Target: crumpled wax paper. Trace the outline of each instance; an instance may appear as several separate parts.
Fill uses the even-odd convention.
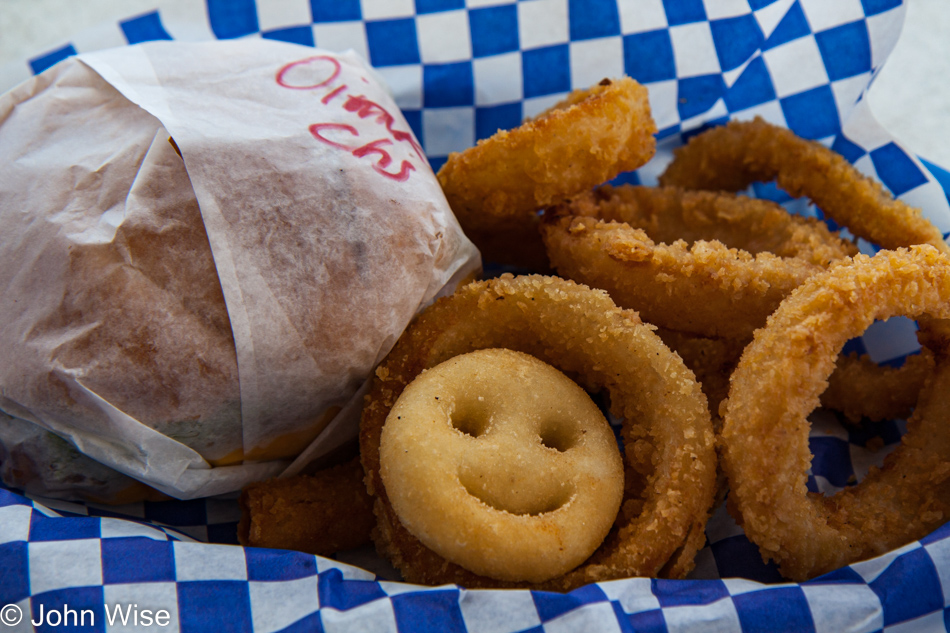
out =
[[[2,425],[7,483],[47,494],[78,494],[118,502],[142,494],[127,477],[107,477],[75,451],[173,497],[196,498],[239,490],[244,484],[281,473],[308,443],[312,460],[356,436],[350,401],[417,311],[479,268],[479,257],[452,215],[416,138],[383,86],[355,54],[337,54],[266,40],[182,44],[161,42],[82,55],[58,65],[0,97],[0,150],[3,154],[0,261],[0,354],[0,408],[18,421]],[[349,412],[349,425],[340,420],[325,432],[341,411]]]

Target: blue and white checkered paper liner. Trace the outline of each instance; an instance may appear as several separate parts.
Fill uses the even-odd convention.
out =
[[[501,0],[184,0],[80,34],[67,44],[0,71],[0,89],[5,89],[73,54],[158,39],[202,40],[261,36],[334,50],[355,49],[386,79],[436,168],[453,152],[546,108],[575,88],[586,87],[606,76],[629,74],[648,87],[661,143],[656,161],[621,180],[653,184],[675,145],[710,124],[758,115],[829,145],[910,204],[920,207],[946,233],[950,228],[950,174],[907,151],[876,123],[862,97],[897,40],[905,8],[899,0]],[[0,605],[18,605],[26,617],[10,630],[30,630],[29,619],[56,610],[87,611],[84,630],[134,628],[107,620],[116,605],[168,611],[172,622],[161,630],[471,631],[709,631],[792,630],[811,631],[946,630],[945,611],[950,602],[950,525],[902,549],[802,584],[783,584],[722,508],[711,521],[692,581],[632,579],[595,584],[565,595],[524,591],[467,591],[453,587],[423,588],[382,580],[358,568],[308,555],[200,542],[234,543],[237,508],[232,500],[204,500],[109,507],[34,500],[0,489]],[[903,430],[901,421],[844,429],[830,414],[813,415],[811,488],[829,492],[854,482],[883,457],[863,447],[874,436],[895,444]],[[897,361],[917,347],[913,322],[896,320],[876,325],[851,347],[881,362]],[[788,201],[775,187],[755,186],[754,194]],[[802,201],[787,204],[798,213],[821,215]],[[8,623],[8,611],[0,611],[0,628]]]
[[[943,630],[950,578],[950,526],[883,557],[859,563],[807,583],[766,585],[743,579],[669,581],[640,578],[593,584],[568,594],[525,591],[466,590],[451,586],[430,588],[374,579],[373,575],[357,568],[301,553],[194,542],[167,529],[111,518],[62,516],[38,504],[0,488],[0,605],[15,605],[25,617],[14,630],[28,630],[27,619],[39,620],[42,612],[87,612],[86,626],[70,630],[124,630],[106,624],[118,605],[127,615],[130,604],[139,612],[168,612],[171,623],[165,630],[194,631],[364,631],[504,633],[518,631],[822,631]],[[0,622],[6,623],[15,612],[0,611]]]

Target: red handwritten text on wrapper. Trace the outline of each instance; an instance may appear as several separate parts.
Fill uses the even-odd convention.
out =
[[[402,159],[397,168],[393,167],[394,159],[390,152],[396,150],[400,145],[409,147],[414,155],[425,164],[424,153],[411,132],[397,129],[395,117],[381,105],[362,95],[351,93],[348,85],[343,82],[340,62],[331,56],[318,55],[296,61],[281,67],[276,76],[277,84],[287,89],[319,91],[322,104],[339,106],[342,111],[354,117],[354,123],[365,121],[373,124],[375,130],[384,132],[385,136],[365,142],[363,131],[355,125],[336,122],[318,122],[310,125],[308,130],[317,141],[349,153],[357,158],[368,158],[374,161],[372,166],[375,171],[385,177],[397,181],[406,181],[416,168],[410,159]]]

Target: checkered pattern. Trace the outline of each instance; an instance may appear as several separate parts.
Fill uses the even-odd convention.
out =
[[[606,76],[630,75],[648,87],[660,138],[675,147],[687,136],[725,119],[759,116],[835,147],[865,172],[879,177],[895,194],[925,209],[942,230],[950,233],[950,212],[940,184],[948,181],[893,141],[873,120],[862,96],[896,41],[905,9],[900,0],[841,0],[830,4],[822,0],[419,0],[211,0],[171,0],[161,8],[84,34],[19,66],[0,69],[0,88],[8,87],[74,53],[149,40],[263,37],[334,50],[353,49],[370,62],[387,82],[436,170],[450,154],[550,106],[572,89],[590,86]],[[650,175],[626,178],[651,184]]]
[[[766,584],[743,578],[674,581],[633,579],[594,584],[566,594],[525,591],[463,590],[453,586],[428,588],[381,580],[358,568],[302,553],[197,543],[160,527],[107,517],[64,516],[36,502],[0,488],[0,605],[17,605],[27,617],[38,619],[42,610],[64,612],[66,605],[78,614],[86,611],[88,630],[124,630],[114,618],[117,606],[129,617],[129,605],[156,615],[166,612],[170,630],[189,631],[415,631],[507,633],[518,631],[735,631],[768,630],[821,631],[903,629],[942,630],[950,589],[950,526],[880,558],[856,564],[803,584]],[[758,556],[754,549],[733,544],[742,537],[728,534],[718,520],[720,533],[711,528],[712,549],[742,556]]]
[[[176,538],[221,544],[238,544],[237,527],[240,516],[240,510],[236,499],[218,498],[210,498],[185,501],[138,502],[120,506],[70,502],[56,499],[41,499],[44,507],[62,516],[71,517],[97,517],[130,519],[162,529]]]
[[[446,156],[552,105],[572,89],[591,85],[605,76],[628,74],[648,86],[660,141],[657,160],[621,180],[653,184],[674,149],[692,134],[731,118],[761,116],[828,145],[911,204],[920,207],[944,232],[950,231],[950,173],[905,151],[872,117],[863,96],[897,39],[905,7],[898,0],[429,0],[174,0],[153,11],[87,32],[20,65],[0,69],[1,90],[77,52],[159,39],[197,40],[264,37],[335,50],[353,49],[371,63],[388,83],[437,169]],[[497,633],[520,631],[712,631],[789,630],[816,631],[943,630],[950,597],[950,525],[897,551],[802,584],[783,584],[774,565],[764,565],[758,552],[722,507],[712,519],[691,581],[631,579],[588,586],[566,595],[524,591],[467,591],[452,587],[420,588],[386,580],[343,563],[296,553],[234,547],[238,509],[234,500],[146,503],[118,508],[33,500],[0,488],[0,605],[15,604],[28,616],[64,608],[91,612],[95,623],[82,630],[122,630],[133,625],[106,624],[116,605],[168,611],[170,630],[459,631]],[[858,480],[888,449],[873,452],[864,447],[877,436],[892,447],[903,431],[903,422],[891,421],[852,429],[824,411],[813,415],[811,490],[831,493]],[[917,347],[913,322],[897,319],[876,326],[848,346],[883,363],[896,363]],[[772,185],[755,185],[750,193],[779,200],[796,212],[821,217],[821,210],[790,199]]]

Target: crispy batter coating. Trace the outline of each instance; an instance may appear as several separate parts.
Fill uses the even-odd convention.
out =
[[[636,169],[648,161],[655,152],[655,125],[650,114],[647,90],[631,78],[624,78],[614,81],[607,80],[589,89],[576,91],[565,100],[539,116],[510,131],[500,131],[464,152],[451,154],[437,175],[452,208],[465,228],[482,225],[492,218],[529,215],[551,203],[604,182],[621,172]]]
[[[702,191],[684,191],[677,188],[603,187],[552,209],[543,233],[551,259],[558,271],[586,284],[607,289],[619,304],[639,310],[645,320],[660,325],[659,334],[697,376],[715,414],[728,389],[728,377],[755,328],[762,326],[784,296],[811,275],[856,251],[853,245],[840,239],[820,222],[793,216],[771,202]],[[849,420],[903,418],[909,415],[921,386],[933,365],[926,353],[898,369],[878,366],[868,359],[841,358],[822,398],[822,406],[843,412]]]
[[[750,539],[758,545],[763,556],[778,561],[783,576],[800,581],[889,550],[927,534],[950,518],[950,404],[945,397],[950,385],[950,367],[946,360],[948,348],[936,349],[937,371],[924,389],[901,445],[860,483],[828,498],[806,492],[806,471],[810,463],[807,417],[818,404],[843,344],[876,320],[902,314],[913,318],[925,314],[941,319],[950,318],[950,260],[930,245],[880,252],[875,257],[855,256],[853,264],[837,266],[808,280],[785,300],[745,350],[732,376],[729,397],[723,405],[723,463],[730,485],[730,503]]]
[[[551,263],[559,274],[607,291],[619,305],[637,310],[646,321],[665,328],[713,337],[748,339],[787,294],[809,277],[829,265],[856,252],[854,246],[831,233],[822,223],[789,214],[773,202],[732,195],[677,189],[679,188],[606,187],[581,195],[547,213],[542,233]]]
[[[710,338],[658,327],[657,333],[667,346],[681,357],[686,365],[695,375],[708,401],[715,428],[721,421],[718,414],[719,404],[727,397],[729,388],[729,378],[737,363],[747,342],[739,339]]]
[[[463,152],[451,154],[437,175],[452,209],[466,233],[471,236],[487,260],[508,263],[511,252],[495,248],[489,237],[499,231],[524,235],[528,263],[546,267],[537,234],[535,212],[552,203],[605,182],[620,173],[636,169],[646,163],[655,153],[655,125],[650,112],[647,89],[632,79],[626,77],[616,80],[605,80],[590,89],[574,91],[563,101],[513,130],[500,131]]]
[[[804,139],[785,129],[756,118],[751,121],[733,121],[693,137],[688,144],[675,150],[675,158],[660,178],[660,184],[694,189],[737,192],[756,181],[769,182],[775,180],[778,186],[794,197],[806,196],[839,224],[848,227],[852,233],[884,248],[892,249],[917,244],[930,244],[944,252],[950,252],[938,229],[917,210],[894,198],[877,182],[861,174],[843,157],[818,143]]]
[[[901,367],[879,366],[867,356],[853,354],[839,356],[835,369],[828,381],[828,387],[821,395],[821,406],[843,413],[847,421],[856,423],[866,419],[873,421],[893,419],[905,419],[911,414],[925,380],[934,371],[934,360],[931,352],[925,348],[920,353],[908,357]]]
[[[454,356],[478,349],[501,347],[531,354],[566,373],[589,391],[608,390],[614,415],[622,416],[626,466],[625,498],[616,524],[596,553],[576,570],[535,587],[563,591],[596,581],[633,576],[655,576],[676,555],[682,558],[671,565],[679,575],[687,572],[702,540],[696,537],[696,523],[706,524],[717,482],[714,436],[705,400],[691,372],[633,312],[618,309],[605,293],[557,278],[537,276],[503,277],[470,285],[428,308],[406,332],[377,373],[363,413],[360,436],[361,455],[380,526],[374,537],[378,548],[402,571],[406,581],[427,584],[453,582],[468,587],[509,587],[526,585],[483,578],[452,564],[425,547],[403,527],[395,515],[379,475],[380,434],[387,415],[405,386],[424,370]]]
[[[314,474],[260,482],[246,486],[240,498],[242,514],[237,533],[241,544],[246,546],[296,550],[318,555],[327,555],[361,546],[370,541],[370,533],[376,523],[372,508],[372,500],[367,493],[362,465],[357,457],[347,463],[322,470]]]
[[[906,419],[912,412],[925,379],[932,373],[934,366],[932,353],[924,347],[920,353],[908,357],[900,367],[878,365],[866,355],[849,354],[839,356],[834,370],[828,380],[828,387],[820,396],[821,406],[842,413],[847,422],[857,423],[868,420]],[[696,376],[708,400],[715,427],[719,421],[719,405],[728,395],[730,376],[736,365],[747,342],[743,340],[711,338],[660,328],[656,332],[669,347],[680,355],[686,365]]]

